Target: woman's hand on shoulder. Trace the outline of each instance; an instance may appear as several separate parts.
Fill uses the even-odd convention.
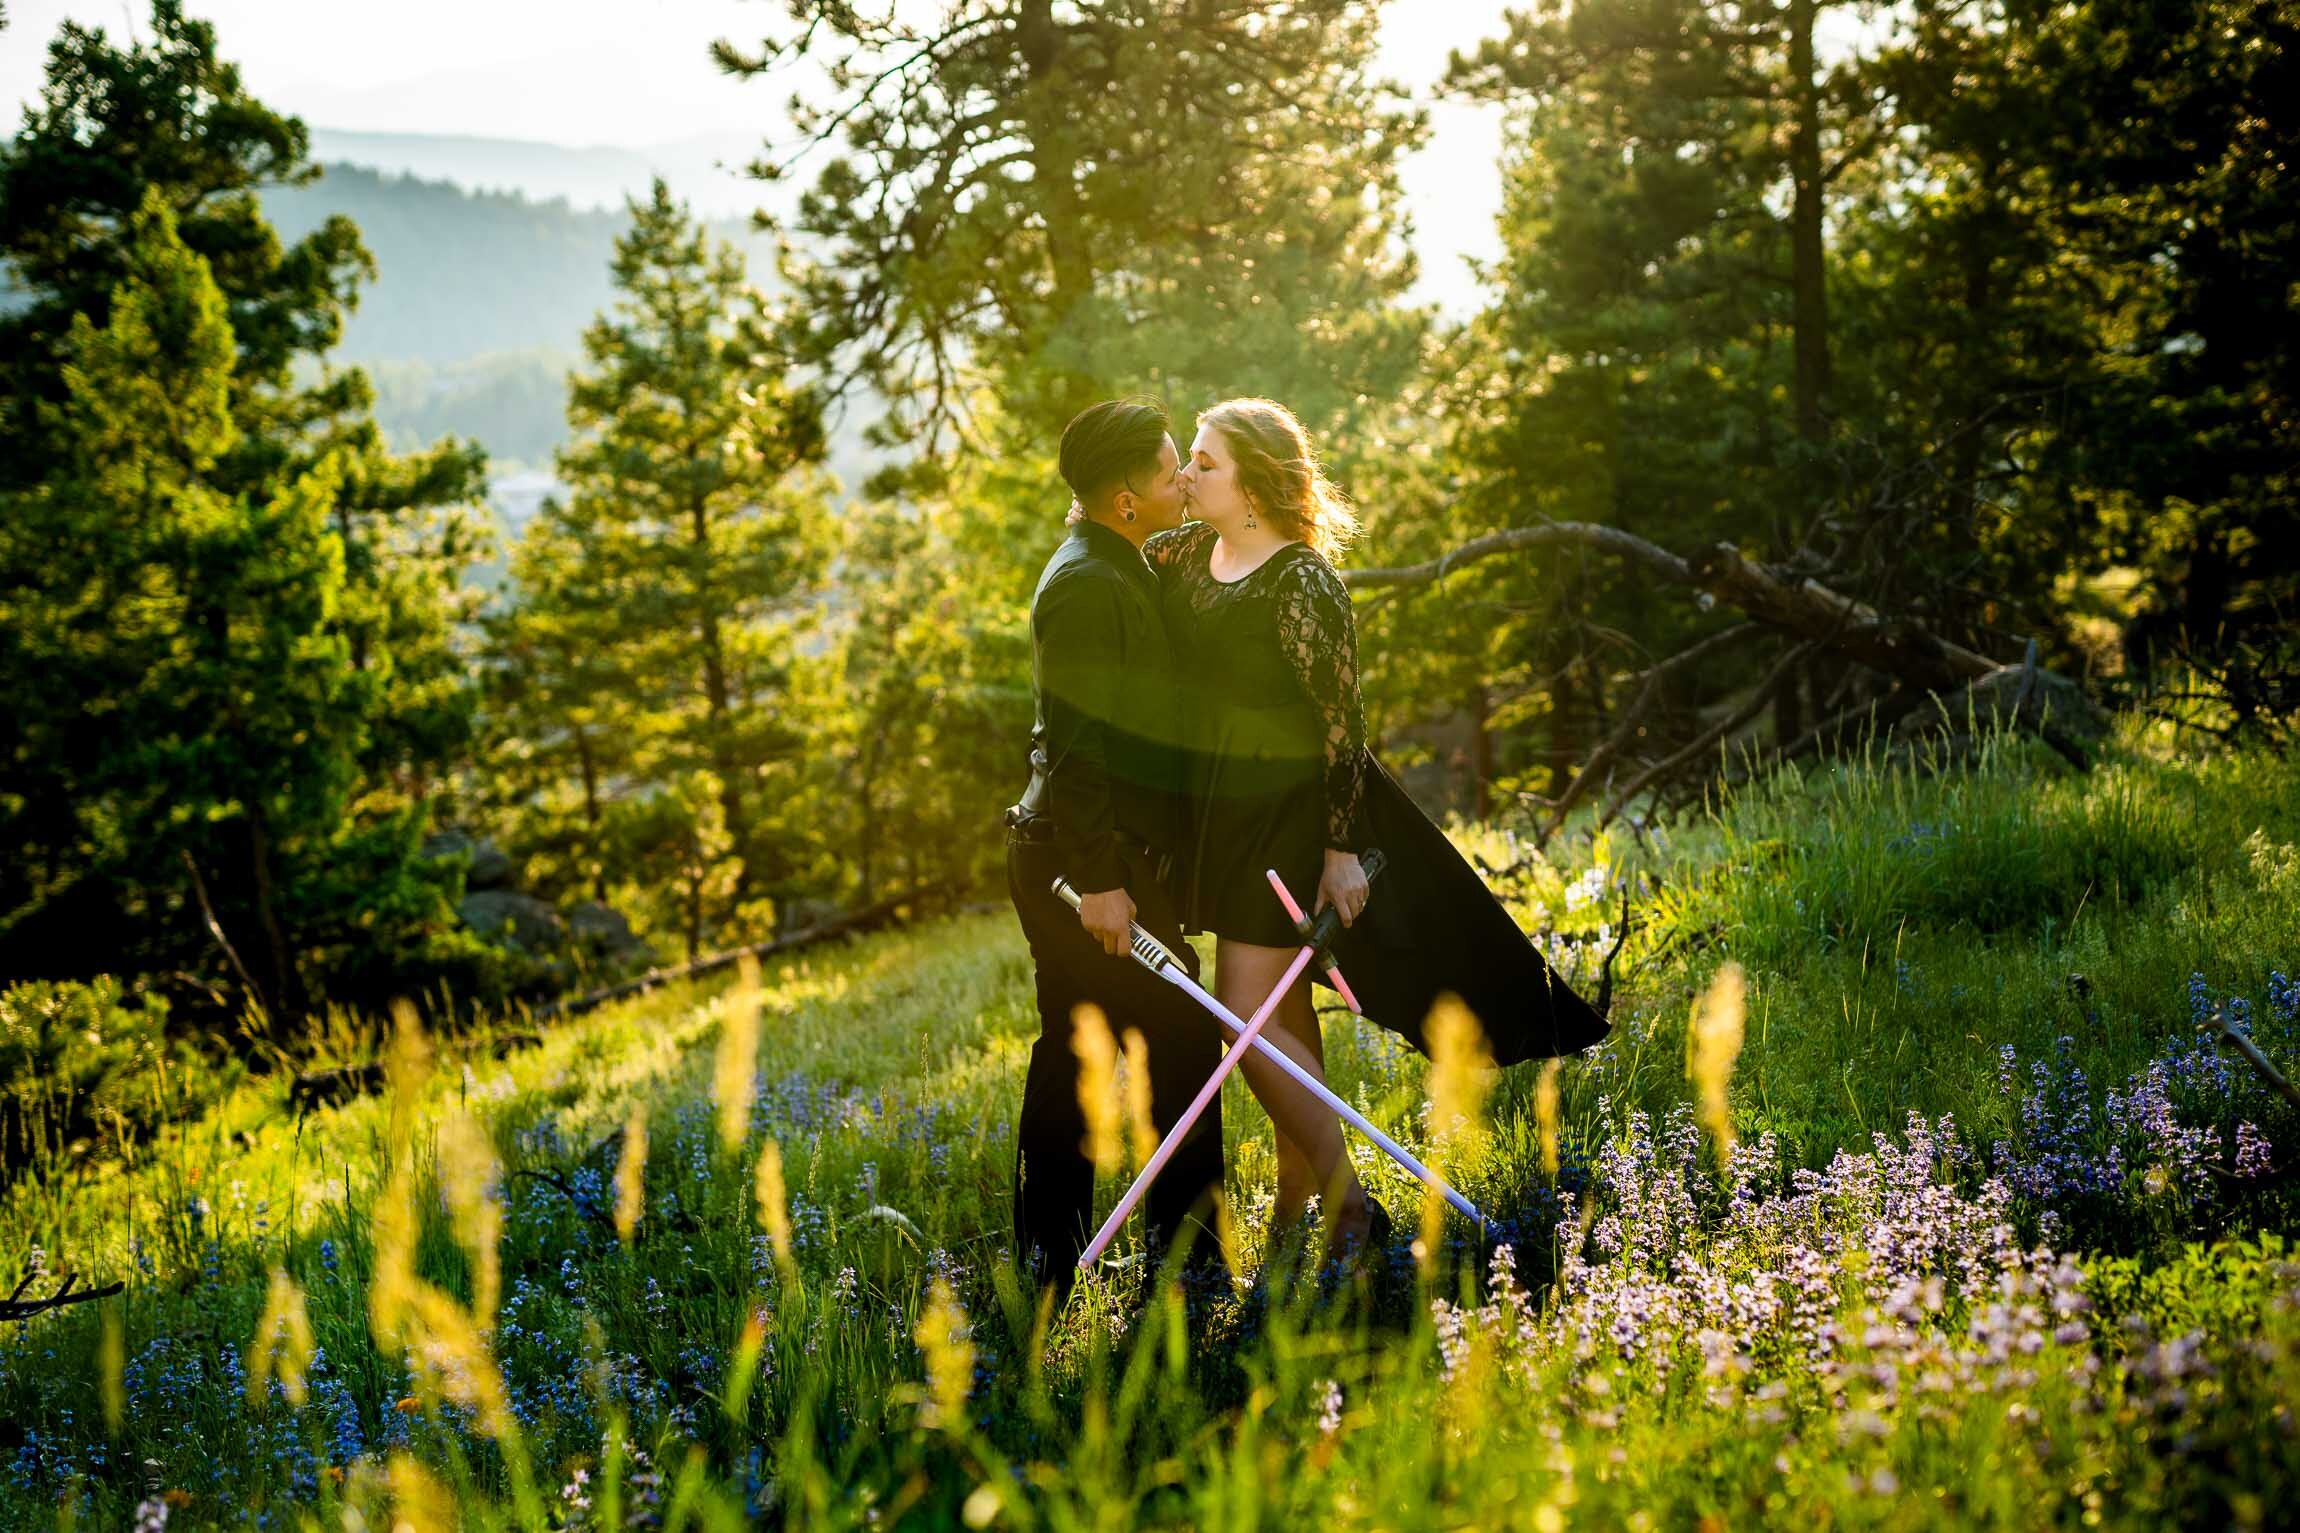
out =
[[[1203,524],[1185,520],[1180,526],[1153,533],[1142,543],[1142,554],[1156,568],[1164,570],[1190,535],[1192,528]]]
[[[1327,848],[1313,915],[1330,905],[1338,909],[1345,927],[1351,926],[1364,907],[1370,892],[1370,883],[1356,854],[1333,848]]]

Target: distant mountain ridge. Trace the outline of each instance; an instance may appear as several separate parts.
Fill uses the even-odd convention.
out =
[[[611,211],[579,208],[561,199],[539,202],[518,191],[472,190],[453,182],[331,161],[315,183],[267,190],[261,199],[284,244],[295,242],[334,214],[346,214],[358,225],[379,269],[376,280],[363,287],[336,354],[346,362],[414,361],[443,366],[502,351],[575,351],[586,324],[611,301],[610,263],[615,240],[630,222],[619,201]],[[738,220],[713,220],[711,232],[746,249],[756,278],[771,283],[771,243]]]
[[[540,204],[560,198],[576,210],[614,210],[625,197],[644,194],[652,177],[659,174],[700,215],[714,219],[742,219],[762,205],[786,211],[796,196],[790,189],[745,177],[740,168],[759,153],[759,141],[727,136],[692,137],[649,146],[570,146],[533,141],[454,135],[368,132],[312,127],[311,150],[314,160],[352,164],[451,183],[472,191],[515,191]]]

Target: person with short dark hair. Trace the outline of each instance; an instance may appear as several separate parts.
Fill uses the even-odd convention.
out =
[[[1018,1257],[1037,1264],[1040,1282],[1065,1295],[1092,1227],[1094,1168],[1085,1151],[1075,1030],[1081,1007],[1098,1006],[1115,1036],[1137,1028],[1147,1047],[1152,1122],[1162,1136],[1220,1062],[1222,1037],[1212,1017],[1129,957],[1129,925],[1138,920],[1187,963],[1196,963],[1176,924],[1170,877],[1186,807],[1171,668],[1156,579],[1139,552],[1145,538],[1180,524],[1179,458],[1165,411],[1153,402],[1121,399],[1087,408],[1064,431],[1058,463],[1083,512],[1051,556],[1035,589],[1030,618],[1035,718],[1029,739],[1029,785],[1006,814],[1009,891],[1033,957],[1042,1033],[1031,1050],[1018,1129],[1014,1217]],[[1147,1196],[1144,1212],[1153,1256],[1184,1240],[1195,1258],[1211,1254],[1211,1205],[1222,1184],[1222,1136],[1218,1102],[1201,1116]],[[1066,877],[1083,898],[1075,913],[1051,891],[1056,876]]]

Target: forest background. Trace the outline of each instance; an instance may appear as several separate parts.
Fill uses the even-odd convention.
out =
[[[758,92],[757,217],[698,215],[666,184],[611,217],[314,165],[311,129],[252,97],[213,30],[164,0],[129,41],[69,23],[46,39],[45,89],[0,157],[0,717],[0,973],[123,1054],[229,1043],[259,1058],[317,1017],[419,995],[436,1015],[547,996],[646,962],[698,956],[895,900],[921,909],[995,894],[996,812],[1018,792],[1029,711],[1025,604],[1065,502],[1051,466],[1061,424],[1091,400],[1139,390],[1188,413],[1233,393],[1282,398],[1308,422],[1368,529],[1355,558],[1371,732],[1433,809],[1538,826],[1600,756],[1619,782],[1686,756],[1831,744],[1917,689],[1831,646],[1746,620],[1591,537],[1533,539],[1437,574],[1427,563],[1495,529],[1608,528],[1687,558],[1721,545],[1988,660],[2045,666],[2109,702],[2150,705],[2211,693],[2215,729],[2276,734],[2291,717],[2295,407],[2294,4],[2200,0],[1870,4],[1604,0],[1516,9],[1446,71],[1445,92],[1502,111],[1500,250],[1456,317],[1417,297],[1400,179],[1429,122],[1375,67],[1381,6],[1360,0],[1150,0],[759,9],[763,37],[696,41],[710,67]],[[394,367],[362,368],[345,343],[379,267],[497,246],[515,254],[455,313],[398,289]],[[466,435],[431,435],[439,358],[528,305],[591,313],[577,357],[502,358],[464,388]],[[554,476],[552,493],[513,529],[486,511],[487,441]],[[75,1029],[56,1026],[26,1071],[58,1071]]]

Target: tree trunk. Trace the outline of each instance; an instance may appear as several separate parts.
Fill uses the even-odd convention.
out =
[[[604,857],[599,846],[601,821],[597,768],[587,732],[580,724],[572,726],[571,733],[575,745],[583,793],[588,853],[594,898],[604,903],[606,899],[604,879]]]
[[[698,633],[707,710],[708,747],[713,769],[719,779],[719,800],[735,863],[734,903],[740,905],[750,894],[753,882],[751,833],[742,786],[743,767],[734,750],[732,737],[733,711],[721,628],[711,608],[708,591],[698,590]],[[704,562],[709,558],[709,525],[706,507],[699,500],[691,510],[692,544]]]
[[[1022,0],[1014,27],[1017,45],[1033,86],[1025,119],[1033,186],[1040,199],[1048,264],[1048,310],[1043,321],[1050,334],[1064,330],[1093,291],[1095,272],[1093,253],[1076,186],[1073,157],[1062,142],[1071,105],[1060,87],[1066,39],[1053,11],[1053,0]],[[1099,380],[1073,372],[1064,376],[1045,425],[1053,432],[1100,392]]]
[[[1493,774],[1493,741],[1488,725],[1489,703],[1488,689],[1482,680],[1472,685],[1467,702],[1471,730],[1467,764],[1471,775],[1473,815],[1481,821],[1491,817],[1490,786]]]
[[[1790,668],[1782,678],[1772,698],[1773,723],[1776,742],[1784,744],[1798,738],[1805,730],[1805,714],[1802,683],[1808,664],[1800,664]]]
[[[308,1009],[290,944],[279,920],[271,866],[272,852],[268,820],[259,804],[247,805],[245,846],[247,890],[257,953],[256,969],[272,990],[265,1006],[273,1025],[299,1020]]]
[[[1825,433],[1825,409],[1829,382],[1819,82],[1815,78],[1814,29],[1818,0],[1791,0],[1789,52],[1795,123],[1789,146],[1794,195],[1791,220],[1794,346],[1794,410],[1799,437],[1808,443],[1821,440]]]
[[[857,862],[860,882],[860,898],[865,905],[871,903],[875,892],[875,868],[878,834],[878,820],[875,801],[877,751],[867,747],[862,754],[858,782],[861,805],[861,819]]]
[[[1580,729],[1579,664],[1571,664],[1561,671],[1554,693],[1549,725],[1550,776],[1547,795],[1554,798],[1565,792],[1578,774],[1578,763],[1587,755]]]

